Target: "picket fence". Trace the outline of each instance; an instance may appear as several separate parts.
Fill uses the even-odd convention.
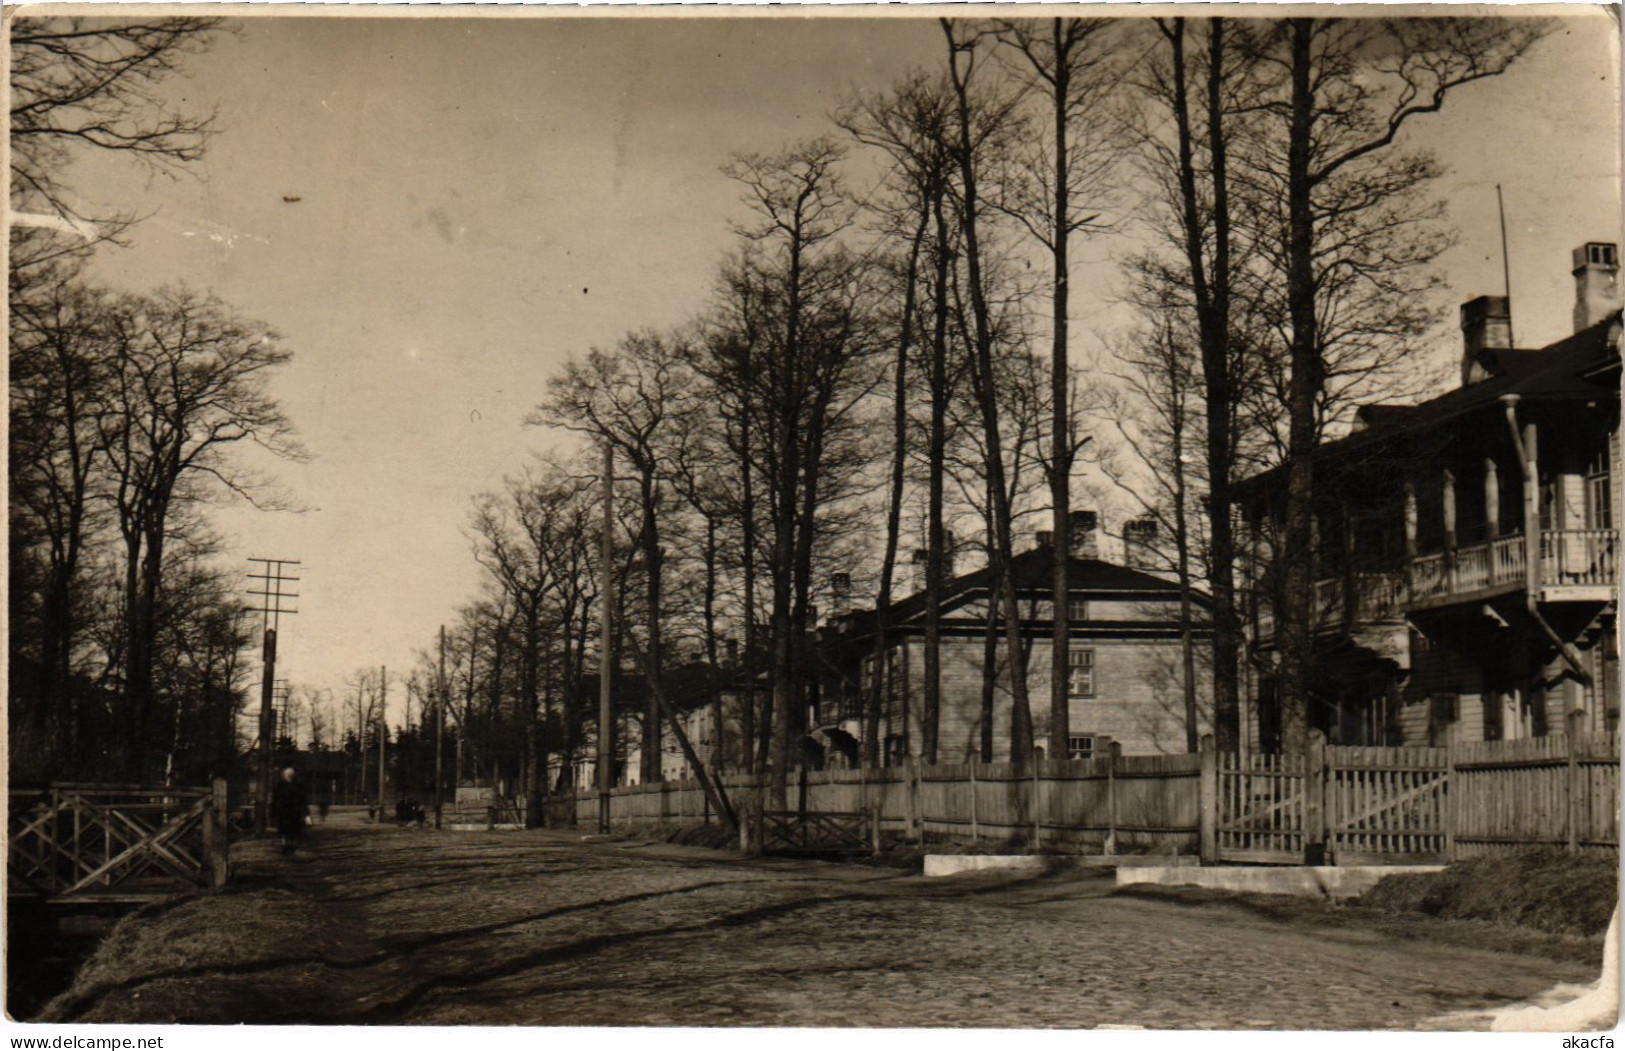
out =
[[[1334,863],[1445,861],[1532,847],[1618,851],[1619,738],[1608,734],[1580,734],[1442,748],[1330,748],[1316,736],[1307,755],[1286,756],[1217,754],[1109,755],[1070,761],[1039,761],[1024,769],[994,763],[794,772],[787,788],[785,810],[802,814],[877,815],[881,831],[890,841],[977,843],[1063,852],[1191,853],[1213,862]],[[609,800],[612,826],[674,826],[718,821],[698,781],[682,780],[613,789]],[[731,774],[718,779],[736,813],[748,816],[770,806],[763,777]],[[597,823],[597,794],[584,793],[552,810],[588,827]]]

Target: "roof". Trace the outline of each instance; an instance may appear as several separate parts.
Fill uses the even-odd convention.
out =
[[[1335,457],[1363,450],[1392,439],[1436,429],[1486,409],[1498,407],[1502,397],[1515,394],[1522,400],[1553,402],[1618,397],[1619,343],[1610,330],[1621,324],[1621,311],[1615,311],[1608,317],[1564,339],[1539,349],[1481,350],[1476,361],[1490,376],[1416,405],[1376,404],[1362,406],[1357,412],[1363,427],[1341,438],[1320,445],[1317,458]],[[1238,483],[1244,488],[1262,484],[1282,469],[1278,466]]]
[[[1152,594],[1174,598],[1179,592],[1178,584],[1139,570],[1094,558],[1071,557],[1068,566],[1070,591],[1074,593]],[[1052,592],[1053,550],[1052,545],[1040,545],[1015,556],[1012,563],[1017,593]],[[989,591],[995,577],[990,566],[944,581],[943,605],[947,607],[972,594]],[[925,611],[927,595],[921,590],[888,606],[888,621],[900,623]],[[868,630],[876,615],[876,610],[865,610],[846,615],[844,631],[861,633]],[[1206,604],[1205,596],[1192,594],[1199,604]]]

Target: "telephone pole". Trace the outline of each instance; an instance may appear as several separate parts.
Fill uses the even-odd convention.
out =
[[[447,682],[445,668],[446,630],[443,624],[439,632],[439,662],[434,737],[434,812],[435,828],[440,830],[442,818],[443,767],[443,748],[446,704],[449,698],[449,686]]]
[[[601,621],[600,668],[600,696],[598,725],[597,776],[599,795],[599,833],[608,834],[610,827],[610,792],[612,787],[613,735],[612,653],[614,628],[613,619],[614,602],[613,543],[614,458],[613,447],[605,443],[602,479],[603,495],[601,553],[600,617]]]
[[[385,718],[387,698],[387,669],[381,664],[380,672],[378,727],[379,732],[378,775],[378,803],[380,824],[384,819],[384,811],[386,787],[386,759],[387,725]]]
[[[258,605],[248,606],[248,610],[261,612],[263,616],[263,664],[259,721],[259,745],[258,798],[256,808],[256,828],[263,835],[269,825],[269,799],[274,779],[273,774],[275,719],[274,701],[275,685],[276,642],[280,615],[295,614],[298,610],[283,607],[284,601],[298,598],[298,593],[284,590],[283,584],[297,583],[301,578],[287,575],[285,567],[301,565],[298,560],[249,557],[248,562],[258,563],[263,573],[248,575],[248,579],[260,582],[260,589],[249,588],[247,593],[260,599]]]

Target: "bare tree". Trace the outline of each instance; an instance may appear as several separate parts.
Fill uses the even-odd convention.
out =
[[[1268,140],[1254,151],[1251,176],[1273,190],[1280,271],[1285,279],[1290,377],[1287,390],[1286,519],[1280,557],[1284,572],[1278,627],[1283,746],[1293,752],[1305,747],[1312,660],[1314,468],[1330,359],[1374,330],[1369,323],[1340,332],[1334,305],[1365,304],[1376,310],[1391,309],[1395,297],[1410,290],[1404,282],[1444,247],[1442,239],[1418,239],[1415,228],[1431,213],[1418,213],[1420,192],[1440,171],[1433,158],[1395,145],[1400,133],[1417,118],[1438,111],[1456,88],[1506,71],[1548,28],[1538,20],[1498,18],[1370,19],[1295,18],[1281,21],[1264,41],[1260,65],[1276,74],[1276,89],[1265,105],[1272,118]]]
[[[267,482],[225,455],[232,446],[245,442],[281,458],[303,458],[288,419],[265,389],[269,373],[292,358],[263,324],[239,319],[223,302],[184,291],[164,290],[149,298],[126,297],[111,311],[107,323],[115,353],[105,444],[118,531],[124,547],[124,603],[125,649],[122,666],[135,771],[142,772],[150,742],[157,610],[161,596],[166,540],[179,509],[213,487],[261,506],[278,506]]]
[[[654,782],[660,779],[660,714],[655,699],[664,665],[662,633],[663,551],[660,528],[662,513],[661,477],[670,474],[668,435],[680,427],[675,415],[686,406],[685,395],[692,378],[685,364],[689,355],[679,339],[646,331],[624,337],[614,354],[594,350],[582,361],[572,361],[550,384],[549,396],[526,423],[555,425],[589,435],[612,446],[636,472],[641,520],[637,535],[645,582],[646,651],[652,678],[648,707],[643,717],[642,778]]]
[[[135,219],[131,211],[105,216],[87,215],[64,175],[75,153],[104,151],[128,155],[165,172],[199,159],[214,124],[214,114],[191,114],[169,106],[159,87],[178,73],[187,58],[206,49],[223,24],[221,19],[186,16],[139,18],[39,18],[26,15],[9,19],[11,90],[11,199],[13,208],[43,214],[35,227],[13,242],[13,291],[23,271],[83,250],[86,244],[117,237]]]
[[[1013,100],[982,107],[973,103],[972,82],[988,43],[977,31],[944,18],[940,21],[948,45],[949,73],[955,99],[954,158],[959,170],[959,216],[973,326],[971,334],[975,366],[971,371],[971,387],[980,410],[987,454],[988,492],[992,511],[990,560],[999,585],[999,600],[1010,655],[1013,703],[1011,733],[1012,762],[1020,766],[1031,760],[1034,741],[1028,685],[1018,658],[1024,649],[1013,573],[1012,516],[1005,476],[1004,452],[994,362],[994,324],[983,270],[983,204],[979,192],[979,153],[992,129],[1000,127],[1014,107]]]
[[[837,239],[853,220],[853,210],[837,175],[843,150],[827,139],[796,144],[777,156],[738,156],[725,172],[742,186],[753,220],[738,230],[750,247],[725,274],[725,288],[737,320],[732,339],[712,342],[752,363],[743,403],[752,414],[753,455],[761,468],[771,527],[768,564],[771,586],[772,698],[769,763],[775,804],[783,806],[786,778],[803,731],[801,697],[810,663],[812,576],[816,547],[840,531],[829,515],[839,495],[855,481],[856,473],[834,469],[845,456],[862,457],[850,436],[860,408],[877,380],[867,368],[876,348],[862,262],[842,249]]]
[[[920,721],[922,759],[929,764],[937,761],[940,702],[940,609],[945,560],[942,508],[947,380],[946,223],[944,209],[952,173],[947,141],[953,102],[944,85],[921,73],[906,78],[887,93],[852,101],[835,120],[859,142],[881,149],[890,157],[892,200],[884,217],[885,232],[906,244],[893,385],[892,456],[885,540],[877,599],[874,649],[876,670],[865,691],[863,762],[879,766],[879,726],[884,677],[879,671],[888,645],[888,611],[892,601],[909,452],[909,360],[918,339],[922,256],[929,252],[937,279],[930,291],[933,302],[928,381],[931,421],[926,453],[928,474],[927,583],[928,602]]]
[[[1078,437],[1069,388],[1070,276],[1069,248],[1074,233],[1103,226],[1101,211],[1118,151],[1111,140],[1107,101],[1116,81],[1116,64],[1106,60],[1105,36],[1112,23],[1105,19],[1056,18],[1039,21],[1000,21],[996,30],[1000,39],[1019,56],[1031,89],[1048,110],[1049,135],[1032,135],[1030,155],[1016,179],[1004,210],[1016,217],[1050,254],[1052,270],[1050,387],[1051,413],[1048,473],[1056,556],[1052,563],[1053,616],[1049,726],[1049,755],[1065,759],[1069,749],[1069,618],[1071,527],[1071,477],[1079,450],[1087,439]]]

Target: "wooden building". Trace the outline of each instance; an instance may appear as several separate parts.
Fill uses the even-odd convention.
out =
[[[1069,707],[1070,758],[1089,757],[1117,742],[1127,754],[1185,752],[1184,650],[1178,585],[1144,570],[1105,561],[1097,556],[1093,512],[1075,512],[1070,570]],[[835,766],[861,755],[866,697],[880,676],[879,750],[886,766],[920,755],[926,608],[923,574],[918,575],[913,593],[888,607],[883,649],[876,646],[877,612],[871,609],[837,615],[823,631],[819,645],[824,678],[809,725]],[[984,726],[993,762],[1010,761],[1012,664],[1001,626],[994,648],[988,642],[992,573],[985,568],[946,580],[941,604],[939,763],[959,763],[983,757]],[[1038,750],[1047,742],[1052,638],[1052,544],[1042,532],[1036,544],[1013,559],[1025,650],[1024,666]],[[1190,642],[1195,655],[1200,734],[1207,731],[1211,700],[1206,649],[1208,612],[1204,596],[1194,596]],[[1129,550],[1131,560],[1146,541],[1143,523]],[[984,701],[984,682],[991,684],[991,695]]]
[[[1426,745],[1542,736],[1572,730],[1614,730],[1619,710],[1616,628],[1619,546],[1614,475],[1619,457],[1620,314],[1617,245],[1592,242],[1574,250],[1575,334],[1540,349],[1514,349],[1509,303],[1502,297],[1479,297],[1461,307],[1464,344],[1459,388],[1417,405],[1365,405],[1354,432],[1320,447],[1315,460],[1315,663],[1308,721],[1337,745]],[[1274,610],[1280,579],[1270,552],[1284,515],[1284,472],[1277,470],[1243,482],[1238,491],[1249,532],[1254,586],[1250,625],[1252,702],[1246,733],[1253,745],[1272,752],[1279,743]]]

